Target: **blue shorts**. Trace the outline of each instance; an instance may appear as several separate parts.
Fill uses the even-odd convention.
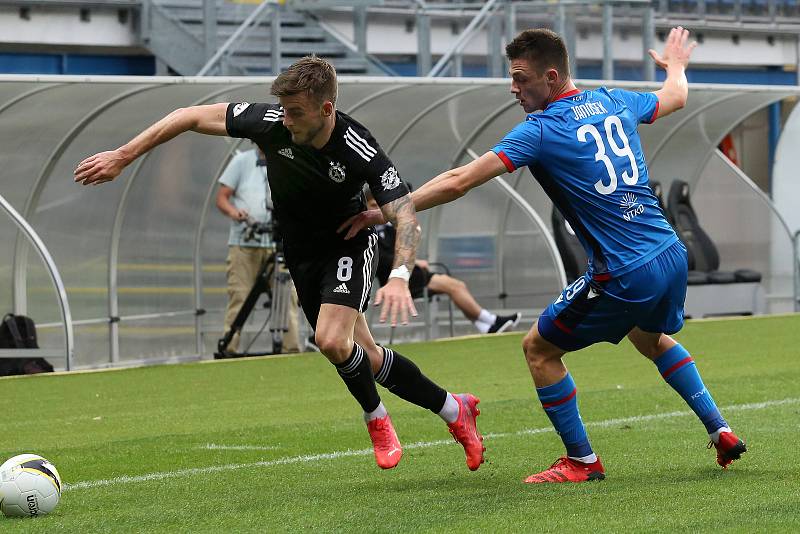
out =
[[[601,341],[619,343],[635,326],[647,332],[673,334],[682,328],[684,320],[684,303],[686,295],[688,262],[686,248],[679,240],[650,261],[635,269],[618,277],[602,280],[603,276],[585,274],[564,289],[558,299],[548,306],[538,321],[538,332],[548,341],[566,351],[574,351]]]

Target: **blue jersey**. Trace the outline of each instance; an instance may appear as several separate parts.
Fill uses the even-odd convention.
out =
[[[525,121],[516,126],[493,150],[503,161],[510,172],[523,166],[529,166],[532,173],[576,233],[589,257],[589,273],[597,278],[613,277],[629,271],[647,262],[676,242],[678,237],[665,218],[648,184],[648,172],[637,129],[639,122],[651,123],[657,117],[658,101],[654,94],[601,88],[593,91],[574,91],[563,94],[542,112],[528,115]]]

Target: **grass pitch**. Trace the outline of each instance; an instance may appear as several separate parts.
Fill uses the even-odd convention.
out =
[[[40,453],[55,464],[68,485],[54,514],[36,519],[0,519],[0,532],[267,532],[303,530],[353,532],[463,531],[506,532],[640,531],[788,532],[800,529],[800,477],[796,446],[800,432],[800,316],[691,322],[677,338],[691,351],[708,387],[736,432],[747,441],[749,452],[725,472],[716,465],[703,428],[676,393],[663,382],[654,367],[624,341],[619,347],[603,344],[568,356],[566,361],[578,385],[582,413],[589,435],[607,470],[607,480],[590,484],[531,486],[520,483],[525,476],[548,466],[563,450],[538,402],[520,348],[521,334],[400,346],[398,350],[415,360],[425,373],[453,392],[470,391],[482,398],[478,423],[486,437],[487,462],[474,474],[466,469],[462,448],[451,440],[439,418],[380,390],[406,451],[398,468],[385,472],[375,466],[361,412],[330,365],[319,354],[154,367],[109,372],[1,379],[3,421],[0,425],[0,460],[22,452]]]

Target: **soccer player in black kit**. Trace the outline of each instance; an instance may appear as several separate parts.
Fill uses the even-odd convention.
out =
[[[416,314],[408,287],[420,233],[409,192],[392,163],[366,128],[335,108],[337,85],[335,68],[325,60],[312,56],[303,58],[277,77],[270,90],[280,104],[222,103],[177,109],[118,149],[97,154],[82,161],[75,170],[75,181],[85,185],[109,182],[140,155],[186,131],[252,139],[266,155],[268,175],[276,219],[284,239],[285,256],[303,310],[316,333],[315,340],[320,349],[337,370],[350,392],[362,407],[378,465],[386,470],[397,465],[403,452],[389,416],[378,394],[376,382],[400,397],[437,414],[447,423],[452,436],[464,447],[468,468],[475,471],[484,460],[482,438],[475,424],[479,399],[470,394],[452,395],[426,377],[413,362],[396,352],[375,344],[364,317],[377,261],[377,237],[373,228],[364,228],[355,239],[346,241],[336,230],[344,221],[366,208],[362,187],[367,182],[385,217],[397,227],[394,265],[389,282],[376,293],[376,304],[383,303],[380,321],[407,322],[408,313]]]

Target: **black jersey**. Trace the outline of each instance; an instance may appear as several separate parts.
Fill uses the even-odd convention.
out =
[[[300,254],[314,253],[343,245],[343,235],[335,231],[346,219],[366,209],[363,186],[366,182],[380,206],[406,195],[409,191],[392,163],[366,128],[344,113],[336,111],[336,123],[328,143],[320,149],[293,144],[290,132],[283,125],[283,109],[279,104],[253,103],[231,103],[227,108],[226,125],[229,136],[252,139],[266,154],[268,177],[276,218],[287,249]]]

